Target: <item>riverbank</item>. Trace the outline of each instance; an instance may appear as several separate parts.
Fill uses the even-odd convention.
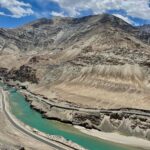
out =
[[[98,131],[94,129],[87,129],[83,127],[77,126],[73,126],[77,129],[84,133],[94,137],[97,137],[104,140],[110,141],[116,143],[127,145],[128,145],[138,148],[145,150],[149,150],[150,148],[150,141],[148,141],[148,140],[135,137],[131,136],[125,136],[118,133],[110,133]]]
[[[0,91],[0,100],[1,104],[0,113],[0,149],[9,149],[18,150],[22,149],[33,150],[33,149],[40,150],[42,149],[47,150],[54,150],[53,148],[48,145],[41,142],[25,134],[14,127],[10,122],[6,116],[6,114],[4,112],[2,101],[2,95]]]
[[[57,101],[51,100],[41,96],[33,94],[28,91],[24,90],[21,90],[21,91],[32,108],[41,113],[44,118],[56,120],[74,125],[82,126],[88,129],[95,129],[99,131],[108,132],[118,132],[125,135],[129,136],[133,136],[145,139],[150,140],[150,133],[149,128],[150,122],[149,111],[136,110],[132,109],[128,109],[124,110],[125,109],[111,110],[102,110],[94,109],[82,108],[73,106],[73,104],[61,103],[57,103]]]
[[[29,135],[34,137],[38,140],[43,139],[40,141],[46,141],[43,143],[47,143],[49,145],[54,146],[54,148],[62,149],[63,150],[67,149],[68,150],[85,150],[85,149],[77,144],[72,142],[73,141],[69,141],[62,137],[60,137],[53,135],[49,135],[41,132],[36,129],[32,128],[29,126],[24,124],[14,117],[10,112],[9,104],[8,103],[6,99],[6,94],[3,90],[2,93],[4,98],[3,99],[4,110],[7,112],[8,117],[12,120],[12,124],[13,122],[16,128],[17,127],[23,132],[24,132]]]

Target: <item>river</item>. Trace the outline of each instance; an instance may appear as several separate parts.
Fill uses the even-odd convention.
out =
[[[48,134],[59,135],[64,137],[90,150],[136,150],[132,148],[118,144],[116,144],[103,140],[87,135],[81,132],[77,129],[76,129],[71,125],[66,124],[55,121],[49,120],[42,118],[41,114],[30,108],[29,104],[25,100],[22,94],[14,90],[11,89],[13,88],[8,88],[10,94],[9,95],[9,100],[11,111],[19,120],[30,126]]]

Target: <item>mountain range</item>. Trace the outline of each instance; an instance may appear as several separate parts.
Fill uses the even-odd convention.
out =
[[[14,29],[0,28],[0,76],[6,79],[15,81],[25,83],[32,92],[37,93],[53,99],[74,103],[83,107],[100,108],[124,108],[128,107],[132,108],[149,109],[150,103],[150,95],[149,91],[150,83],[150,25],[145,25],[138,27],[133,26],[114,16],[106,14],[100,15],[90,16],[79,18],[67,18],[55,17],[52,19],[43,18]]]

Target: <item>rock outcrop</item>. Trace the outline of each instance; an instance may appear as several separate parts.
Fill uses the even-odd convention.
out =
[[[126,111],[122,109],[118,110],[104,110],[106,111],[98,110],[84,109],[79,107],[73,106],[68,109],[69,104],[67,102],[63,105],[59,105],[55,102],[51,100],[45,99],[39,96],[33,95],[31,93],[23,92],[24,90],[21,92],[25,94],[26,100],[30,102],[30,106],[34,109],[41,113],[44,118],[56,120],[66,123],[82,126],[89,129],[96,129],[100,131],[107,132],[118,132],[125,135],[130,136],[137,136],[135,137],[150,139],[150,130],[149,132],[150,123],[148,115],[150,113],[140,110],[144,113],[140,115],[139,114],[139,110],[130,110]]]
[[[3,150],[25,150],[25,147],[21,146],[17,146],[5,144],[1,144],[0,142],[0,149]]]

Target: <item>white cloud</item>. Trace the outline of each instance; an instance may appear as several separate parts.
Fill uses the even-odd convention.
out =
[[[65,17],[64,13],[62,12],[58,12],[52,11],[51,14],[52,16],[56,16]]]
[[[91,9],[92,10],[94,14],[99,14],[104,13],[108,10],[123,10],[125,11],[127,16],[130,16],[142,19],[146,19],[146,20],[150,19],[150,9],[149,4],[150,4],[149,0],[50,0],[48,1],[53,1],[59,4],[59,6],[67,12],[69,16],[75,17],[80,15],[80,11],[85,10]]]
[[[112,14],[115,16],[121,19],[130,24],[134,24],[134,22],[130,19],[127,17],[123,16],[119,14]]]
[[[0,7],[5,9],[9,11],[9,13],[0,12],[0,15],[8,16],[16,18],[19,18],[25,16],[32,15],[34,13],[32,9],[30,8],[32,7],[29,3],[25,3],[18,0],[0,0]]]
[[[3,12],[0,12],[1,17],[2,16],[7,15]]]

